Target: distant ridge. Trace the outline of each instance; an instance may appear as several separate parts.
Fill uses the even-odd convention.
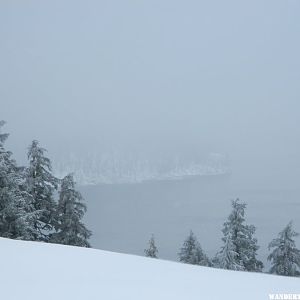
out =
[[[75,178],[78,183],[82,185],[112,184],[139,183],[146,181],[161,180],[179,180],[194,176],[216,176],[230,174],[229,163],[222,154],[210,154],[207,160],[184,160],[177,157],[157,160],[152,160],[145,158],[122,157],[121,155],[99,155],[91,154],[81,158],[71,153],[66,159],[61,159],[59,163],[54,166],[54,171],[57,177],[62,177],[71,172],[75,174]]]

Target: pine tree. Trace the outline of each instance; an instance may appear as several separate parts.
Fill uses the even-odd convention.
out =
[[[190,231],[190,233],[186,240],[184,242],[183,246],[180,251],[179,256],[179,260],[182,262],[190,264],[206,266],[210,266],[211,264],[208,258],[204,253],[199,243],[194,235],[192,231]]]
[[[144,250],[146,257],[157,258],[158,258],[158,250],[155,244],[155,242],[154,235],[152,235],[149,241],[149,248]]]
[[[245,269],[241,261],[239,261],[238,254],[239,253],[235,252],[235,248],[232,240],[232,236],[228,235],[221,250],[217,255],[217,256],[214,260],[214,265],[218,267],[223,269],[234,270],[243,270]]]
[[[83,216],[86,211],[86,207],[83,201],[83,197],[79,192],[75,190],[75,184],[72,173],[63,178],[61,185],[61,189],[59,195],[59,200],[56,215],[56,222],[55,226],[56,232],[51,235],[50,242],[62,244],[78,246],[85,247],[90,247],[88,240],[91,236],[91,232],[87,229],[82,221]]]
[[[217,255],[216,262],[216,266],[219,267],[228,269],[252,271],[261,272],[264,264],[256,258],[258,248],[257,239],[253,237],[256,228],[252,225],[245,225],[245,212],[246,204],[239,201],[239,199],[237,199],[232,202],[232,211],[224,225],[223,231],[224,237],[222,238],[224,245],[221,250]]]
[[[54,194],[58,187],[58,179],[52,175],[52,170],[50,158],[45,157],[45,152],[46,150],[40,147],[38,141],[34,140],[30,146],[28,152],[29,166],[27,170],[27,179],[26,181],[28,193],[32,196],[34,208],[38,213],[34,221],[34,228],[37,233],[34,240],[48,241],[49,235],[53,230],[56,205]]]
[[[272,240],[269,246],[269,250],[274,247],[274,249],[268,257],[268,260],[271,261],[272,266],[269,273],[287,276],[296,276],[300,275],[299,270],[300,272],[300,250],[296,246],[295,242],[293,238],[298,236],[299,234],[293,230],[292,225],[292,221],[278,234],[278,238]]]
[[[32,240],[34,237],[33,219],[36,214],[33,207],[31,196],[23,189],[24,177],[22,172],[22,168],[18,168],[15,161],[11,157],[12,153],[5,149],[4,144],[9,134],[0,134],[0,236],[16,239]],[[5,123],[4,121],[0,121],[0,129]]]

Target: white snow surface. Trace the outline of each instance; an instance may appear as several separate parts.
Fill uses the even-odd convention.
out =
[[[269,300],[269,293],[300,293],[300,279],[263,274],[229,271],[189,265],[173,262],[98,250],[33,242],[17,241],[0,238],[0,248],[2,253],[0,279],[1,284],[0,299],[11,300],[32,300],[39,299],[50,300],[67,299],[74,300],[78,299],[131,300],[165,299],[179,300],[200,300],[234,299],[245,300]]]

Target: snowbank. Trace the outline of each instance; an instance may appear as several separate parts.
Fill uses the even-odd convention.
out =
[[[238,299],[265,300],[269,299],[269,293],[300,293],[300,279],[283,277],[261,274],[228,271],[187,265],[172,262],[97,250],[32,242],[15,241],[6,239],[0,239],[0,250],[2,254],[0,278],[1,285],[0,298],[4,300],[29,300],[42,299],[46,300],[69,299],[74,300],[79,299],[128,300],[169,299],[196,300]]]

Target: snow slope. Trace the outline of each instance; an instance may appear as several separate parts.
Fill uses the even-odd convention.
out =
[[[169,299],[175,300],[179,299],[198,300],[240,299],[252,300],[269,299],[269,293],[300,293],[300,278],[290,278],[261,274],[228,271],[187,265],[171,262],[129,255],[108,252],[92,249],[85,249],[75,247],[0,239],[0,249],[2,256],[0,278],[0,299],[11,300],[29,300],[42,299],[46,300],[69,299],[73,300],[80,299],[128,300]]]

